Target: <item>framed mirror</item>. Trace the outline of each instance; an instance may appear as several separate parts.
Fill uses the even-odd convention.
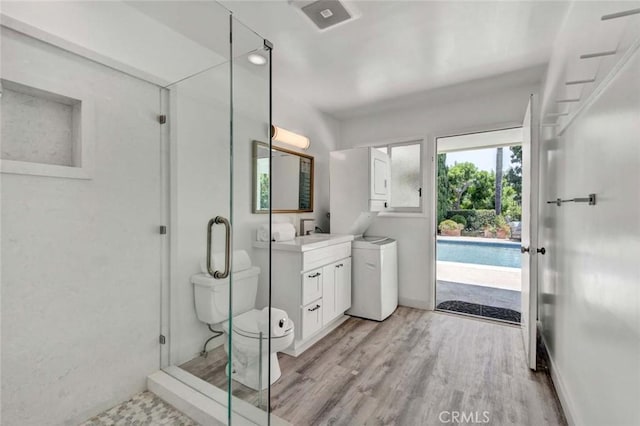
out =
[[[300,213],[313,211],[314,185],[314,157],[312,156],[274,146],[272,150],[272,170],[273,176],[271,176],[273,204],[272,213]],[[253,141],[253,213],[268,213],[269,205],[269,145],[263,142]]]

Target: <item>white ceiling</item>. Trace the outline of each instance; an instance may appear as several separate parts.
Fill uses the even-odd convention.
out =
[[[354,111],[404,97],[408,98],[446,86],[522,70],[530,74],[535,69],[541,76],[545,68],[538,65],[548,63],[554,39],[568,8],[567,2],[441,1],[367,1],[345,2],[346,6],[361,16],[357,19],[321,33],[299,9],[297,3],[284,0],[271,1],[222,1],[223,5],[232,10],[237,18],[274,43],[273,80],[275,87],[294,94],[323,111],[339,117],[353,115]]]

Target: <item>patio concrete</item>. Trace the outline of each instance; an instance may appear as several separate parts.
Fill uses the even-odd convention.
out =
[[[483,286],[458,283],[438,280],[437,284],[436,301],[436,306],[445,301],[462,301],[477,304],[483,306],[511,309],[517,312],[521,312],[521,296],[519,291],[509,290]],[[481,312],[477,314],[483,316]]]
[[[521,269],[495,266],[443,261],[437,261],[437,280],[458,283],[488,287],[517,291],[521,291]]]

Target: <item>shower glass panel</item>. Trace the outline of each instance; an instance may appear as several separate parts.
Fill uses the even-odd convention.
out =
[[[270,50],[265,48],[264,39],[233,18],[226,9],[214,2],[157,2],[157,16],[168,20],[181,14],[190,16],[186,26],[178,19],[172,22],[173,28],[198,42],[202,56],[194,56],[194,64],[206,57],[204,66],[167,86],[162,94],[161,111],[168,117],[165,132],[165,184],[167,188],[168,240],[167,246],[168,270],[163,292],[163,333],[167,338],[161,353],[162,368],[174,377],[211,398],[227,410],[227,423],[249,420],[257,424],[267,424],[269,420],[269,334],[260,337],[257,325],[261,309],[269,304],[270,264],[260,262],[254,253],[253,244],[257,227],[269,217],[251,214],[252,140],[269,141],[270,117]],[[252,54],[261,56],[266,62],[257,66],[247,59]]]
[[[242,402],[232,401],[233,415],[231,420],[242,412],[242,406],[248,403],[264,411],[258,417],[259,423],[266,423],[268,416],[270,381],[270,327],[258,327],[268,322],[268,310],[262,310],[269,305],[270,265],[264,249],[253,248],[257,227],[269,220],[269,216],[252,214],[253,140],[270,143],[270,50],[268,42],[236,19],[232,19],[232,97],[233,103],[232,116],[232,160],[231,164],[233,240],[234,250],[243,250],[249,254],[254,272],[248,272],[239,266],[237,274],[232,271],[234,315],[231,351],[232,372],[231,393]],[[259,274],[254,278],[246,278],[254,273]]]

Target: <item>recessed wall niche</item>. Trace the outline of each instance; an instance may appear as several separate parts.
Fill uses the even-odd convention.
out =
[[[0,118],[1,158],[5,160],[72,167],[81,167],[80,121],[82,104],[80,100],[1,79],[2,89]]]

